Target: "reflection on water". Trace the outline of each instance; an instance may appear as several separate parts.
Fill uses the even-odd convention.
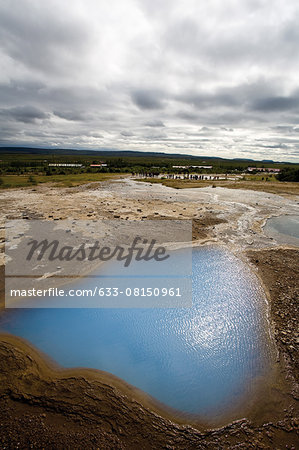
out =
[[[261,376],[269,367],[270,361],[269,342],[266,335],[267,331],[264,321],[262,293],[256,280],[245,265],[229,252],[213,247],[193,250],[193,304],[192,308],[156,309],[24,309],[7,310],[1,317],[1,328],[27,339],[62,365],[66,367],[82,366],[104,370],[112,373],[143,390],[165,404],[183,412],[211,417],[224,413],[245,394],[251,394],[255,378]],[[84,279],[79,282],[84,286]]]

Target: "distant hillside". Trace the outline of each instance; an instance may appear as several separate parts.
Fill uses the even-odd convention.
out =
[[[160,152],[148,152],[134,151],[102,150],[87,150],[65,149],[46,149],[40,148],[18,147],[0,147],[0,153],[19,153],[30,154],[53,155],[73,155],[100,156],[106,156],[123,157],[127,156],[132,157],[157,157],[181,159],[196,159],[200,158],[209,159],[224,159],[219,157],[199,156],[180,154],[172,154]]]
[[[246,158],[233,158],[231,159],[212,156],[180,154],[159,152],[123,151],[107,149],[99,150],[92,150],[60,149],[37,148],[27,147],[0,147],[0,154],[18,154],[39,155],[44,156],[48,155],[71,156],[84,156],[101,157],[105,158],[110,157],[116,157],[121,158],[125,157],[138,158],[157,158],[183,160],[203,160],[226,161],[256,163],[264,163],[268,164],[278,163],[271,160],[264,160],[260,161]],[[293,164],[288,162],[278,162],[281,164]]]

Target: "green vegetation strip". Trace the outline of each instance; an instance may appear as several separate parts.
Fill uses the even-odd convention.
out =
[[[29,175],[4,175],[0,177],[0,189],[14,188],[23,187],[34,186],[43,183],[54,183],[55,187],[73,187],[85,184],[91,182],[99,182],[113,179],[120,178],[121,175],[116,173],[84,173],[80,174],[52,175],[49,176],[45,175]]]

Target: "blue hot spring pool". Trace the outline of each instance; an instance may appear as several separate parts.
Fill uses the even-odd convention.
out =
[[[268,372],[271,362],[268,329],[265,318],[265,298],[256,278],[245,264],[228,251],[215,247],[204,247],[193,251],[192,260],[193,306],[189,308],[113,309],[9,309],[0,316],[0,329],[28,340],[64,367],[86,367],[99,369],[112,373],[144,391],[162,403],[181,412],[209,419],[223,415],[254,391],[256,381]]]

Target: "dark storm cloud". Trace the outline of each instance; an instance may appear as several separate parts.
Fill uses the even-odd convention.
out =
[[[86,120],[86,119],[85,115],[79,112],[73,111],[53,111],[53,114],[56,116],[69,121],[81,121]]]
[[[154,127],[165,127],[165,124],[160,120],[155,119],[150,121],[149,121],[144,124],[145,126]]]
[[[181,93],[175,97],[175,100],[182,103],[188,104],[197,109],[207,109],[224,107],[232,111],[237,108],[242,108],[246,110],[257,109],[261,109],[264,100],[266,102],[277,97],[270,97],[275,91],[275,87],[266,83],[262,80],[259,80],[252,83],[247,83],[237,84],[229,87],[223,86],[217,88],[211,92],[198,91],[193,91],[189,90]],[[270,96],[265,98],[265,94]],[[291,98],[290,100],[290,108],[291,106]]]
[[[167,138],[168,137],[166,133],[161,133],[153,131],[151,132],[149,132],[144,135],[144,138],[148,140],[163,140]]]
[[[162,99],[161,101],[162,93],[156,90],[138,89],[139,90],[134,90],[131,94],[133,102],[141,109],[150,110],[162,109],[164,106]]]
[[[13,104],[14,105],[18,104],[20,101],[24,103],[28,103],[32,102],[33,97],[35,100],[40,94],[41,90],[45,88],[45,84],[40,82],[27,81],[23,81],[10,79],[9,82],[0,82],[0,98],[1,104],[9,105]]]
[[[185,121],[189,121],[187,122],[194,121],[198,121],[199,119],[199,115],[193,112],[183,111],[178,111],[176,114],[177,117],[184,120]]]
[[[280,136],[280,139],[283,143],[284,141],[296,143],[298,142],[299,125],[298,127],[290,125],[280,125],[282,126],[278,126],[272,127],[273,132],[278,135]]]
[[[177,100],[191,105],[195,107],[200,109],[220,106],[224,106],[228,107],[237,106],[241,105],[243,103],[242,99],[235,96],[233,92],[227,93],[217,92],[212,94],[196,93],[192,93],[188,92],[180,95],[176,97]]]
[[[0,112],[1,115],[8,118],[11,118],[17,121],[25,123],[35,123],[38,119],[40,120],[45,119],[49,117],[50,116],[39,109],[33,106],[18,106],[20,107],[16,107],[8,109],[2,109]]]
[[[134,136],[134,133],[133,133],[129,131],[123,130],[125,131],[121,131],[120,134],[125,137],[130,137]]]
[[[287,134],[292,132],[294,129],[294,127],[290,125],[280,125],[278,126],[272,127],[272,129],[276,131],[284,134],[287,133]]]
[[[299,111],[299,97],[291,97],[275,96],[277,97],[272,97],[260,98],[255,101],[252,106],[252,109],[255,109],[259,111],[272,112],[291,111],[295,109]]]

